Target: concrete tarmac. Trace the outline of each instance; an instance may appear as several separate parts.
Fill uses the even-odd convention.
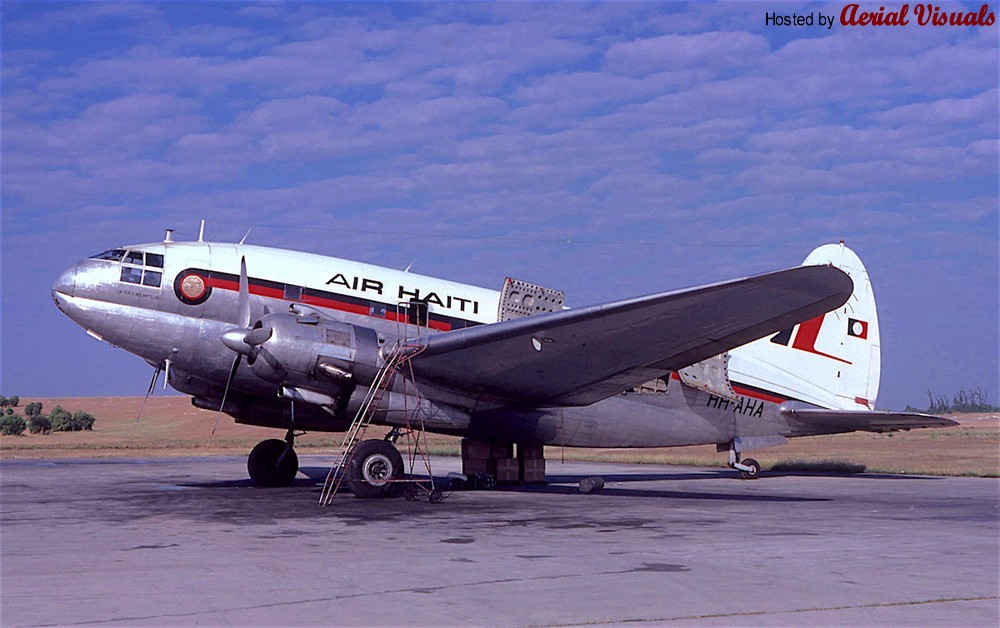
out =
[[[157,625],[551,625],[637,622],[724,625],[998,625],[1000,483],[997,479],[769,474],[757,481],[739,481],[729,470],[548,461],[549,485],[482,492],[455,492],[439,504],[394,500],[360,500],[345,492],[323,509],[316,503],[330,457],[302,456],[300,478],[289,488],[264,490],[250,487],[243,458],[0,461],[0,622],[3,626],[84,624]],[[608,483],[601,494],[580,494],[576,482],[596,474]],[[435,475],[458,470],[458,459],[434,459]]]

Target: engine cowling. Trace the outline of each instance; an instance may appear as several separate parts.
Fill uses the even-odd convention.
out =
[[[374,330],[312,316],[305,316],[283,313],[273,313],[265,316],[254,324],[255,333],[267,335],[267,339],[256,346],[248,362],[253,373],[265,380],[291,388],[299,388],[329,394],[337,399],[358,385],[367,386],[373,381],[381,361],[377,334]]]

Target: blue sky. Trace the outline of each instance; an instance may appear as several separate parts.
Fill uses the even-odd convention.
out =
[[[0,7],[2,26],[2,394],[49,396],[143,394],[152,370],[138,359],[93,340],[53,307],[48,292],[57,274],[78,259],[116,245],[160,240],[166,226],[191,239],[204,218],[210,239],[237,240],[251,227],[250,243],[294,248],[403,268],[493,288],[509,275],[565,290],[569,305],[582,305],[794,266],[819,244],[846,239],[869,267],[878,302],[883,344],[881,408],[926,404],[926,389],[949,394],[962,386],[981,387],[998,403],[998,27],[765,27],[766,12],[839,15],[844,3],[470,3],[3,3]]]

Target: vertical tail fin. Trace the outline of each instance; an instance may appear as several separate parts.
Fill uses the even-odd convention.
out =
[[[828,408],[865,410],[874,408],[880,380],[880,341],[875,301],[868,273],[860,259],[852,250],[842,243],[821,246],[808,255],[803,265],[833,265],[848,273],[854,282],[854,291],[848,302],[836,310],[731,351],[730,376],[733,381],[775,393],[781,397],[799,400]]]

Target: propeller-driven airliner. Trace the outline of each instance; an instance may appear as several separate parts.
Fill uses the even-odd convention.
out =
[[[397,373],[372,421],[389,429],[386,439],[364,440],[355,446],[348,485],[358,497],[395,495],[391,481],[402,477],[404,464],[392,437],[418,407],[422,430],[539,452],[544,445],[611,448],[715,444],[744,479],[758,476],[761,466],[744,452],[785,443],[787,438],[861,430],[877,432],[956,425],[950,420],[929,415],[875,410],[880,374],[880,335],[871,281],[859,257],[843,243],[819,246],[797,267],[739,279],[585,307],[567,308],[561,292],[510,278],[496,291],[349,260],[241,243],[174,241],[170,230],[162,242],[117,247],[75,263],[56,279],[51,294],[59,309],[92,336],[143,358],[159,373],[198,407],[224,412],[240,423],[284,430],[284,439],[265,439],[249,453],[248,474],[258,486],[287,486],[297,474],[296,431],[345,431],[392,353],[406,346],[410,367]]]

